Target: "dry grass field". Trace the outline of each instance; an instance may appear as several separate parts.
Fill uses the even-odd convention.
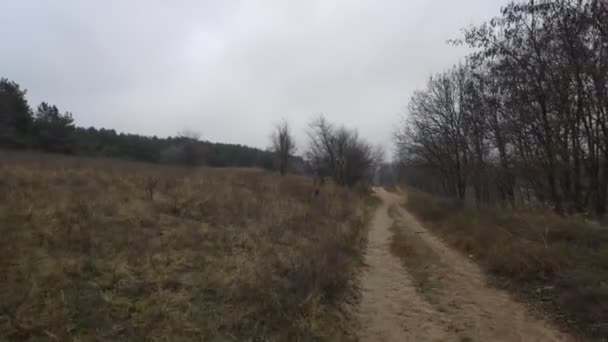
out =
[[[601,340],[608,336],[608,229],[576,217],[563,218],[548,210],[528,208],[510,209],[489,207],[477,209],[464,206],[458,202],[408,190],[405,206],[443,240],[483,266],[495,285],[509,290],[536,309],[548,315],[561,326],[584,339]],[[424,250],[411,250],[411,243],[405,240],[398,240],[393,246],[403,255],[415,254],[428,255]]]
[[[0,152],[0,337],[10,341],[71,341],[306,340],[351,339],[347,332],[348,315],[342,304],[352,296],[352,277],[359,265],[366,238],[365,228],[371,205],[369,194],[326,185],[316,196],[310,179],[294,176],[281,177],[261,171],[228,169],[194,169],[133,163],[106,159],[84,159],[35,154]]]

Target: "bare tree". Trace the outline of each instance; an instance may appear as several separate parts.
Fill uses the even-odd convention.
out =
[[[195,166],[199,165],[203,162],[204,158],[204,149],[200,142],[201,134],[194,130],[189,129],[185,129],[179,132],[177,137],[179,140],[179,150],[181,153],[182,162],[188,165]]]
[[[424,176],[441,185],[446,194],[463,199],[470,188],[479,204],[497,197],[505,203],[514,204],[516,198],[534,199],[552,206],[559,212],[592,212],[601,217],[607,212],[608,199],[608,2],[599,0],[531,0],[512,3],[503,8],[500,16],[485,24],[466,30],[464,42],[474,48],[475,52],[467,58],[467,64],[432,78],[425,89],[419,91],[411,98],[408,118],[404,120],[396,137],[398,161],[407,174]],[[415,181],[420,184],[435,189],[426,182]],[[412,172],[414,166],[425,172]]]
[[[324,183],[326,177],[333,177],[332,171],[336,163],[336,159],[334,155],[334,140],[333,142],[334,127],[321,115],[310,123],[308,132],[309,142],[309,146],[306,155],[307,162],[314,176],[322,183]]]
[[[288,123],[287,121],[283,119],[275,125],[274,131],[271,133],[272,150],[275,155],[281,175],[285,175],[288,170],[290,159],[296,150],[295,142]]]
[[[410,102],[409,115],[403,127],[397,134],[397,145],[401,155],[408,155],[412,158],[422,160],[436,168],[442,176],[442,185],[446,194],[464,198],[471,169],[471,147],[469,143],[470,123],[469,117],[470,111],[466,85],[467,71],[465,67],[460,66],[450,71],[436,76],[430,79],[426,91],[419,91],[415,93]]]
[[[187,128],[186,128],[182,130],[177,134],[177,137],[194,141],[200,141],[201,139],[201,133],[195,130]]]
[[[307,161],[316,177],[322,181],[326,177],[331,177],[337,184],[345,186],[353,186],[361,182],[368,182],[372,180],[381,155],[378,149],[374,150],[371,145],[361,138],[356,130],[351,130],[344,127],[336,127],[328,121],[321,115],[309,125],[309,148],[306,154]]]

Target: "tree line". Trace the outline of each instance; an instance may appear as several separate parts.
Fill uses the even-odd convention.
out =
[[[174,137],[163,138],[131,134],[119,133],[112,129],[76,127],[72,113],[61,112],[56,106],[43,102],[34,110],[29,105],[26,96],[26,91],[18,84],[3,77],[0,81],[0,148],[31,149],[46,152],[98,157],[109,157],[156,163],[170,163],[196,166],[203,165],[217,167],[257,167],[272,169],[276,165],[273,153],[255,148],[240,145],[215,143],[200,140],[198,135],[186,132]],[[302,169],[303,160],[296,158],[291,164],[292,172]]]
[[[75,126],[73,115],[68,112],[61,112],[56,106],[43,102],[34,111],[28,104],[25,91],[15,82],[2,78],[0,82],[0,148],[26,149],[83,156],[119,158],[146,162],[180,164],[192,166],[233,167],[259,167],[284,173],[306,173],[314,176],[321,183],[330,178],[339,185],[350,186],[371,181],[382,158],[382,151],[362,139],[356,130],[333,124],[321,116],[312,121],[308,130],[309,145],[302,153],[304,157],[296,155],[295,139],[287,121],[283,120],[276,124],[272,133],[270,149],[264,150],[240,145],[213,143],[201,140],[199,135],[193,132],[182,132],[178,136],[163,138],[121,133],[111,129]]]
[[[464,38],[452,43],[469,45],[474,51],[464,62],[430,78],[426,87],[413,95],[408,108],[408,116],[404,118],[396,135],[397,155],[401,177],[410,184],[425,190],[463,199],[470,194],[479,203],[498,202],[511,205],[533,201],[548,203],[560,213],[570,212],[593,213],[600,217],[606,214],[608,182],[608,2],[597,0],[532,0],[525,2],[513,2],[502,9],[499,16],[486,23],[464,30]]]

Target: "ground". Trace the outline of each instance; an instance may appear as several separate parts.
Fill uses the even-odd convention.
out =
[[[365,262],[366,266],[361,278],[362,296],[358,311],[361,328],[360,337],[361,341],[564,341],[571,339],[540,318],[530,315],[524,305],[513,300],[510,295],[487,285],[483,274],[476,264],[463,255],[451,249],[426,229],[411,215],[399,205],[403,198],[378,188],[374,191],[382,201],[370,225],[369,238]]]
[[[67,158],[57,156],[0,152],[0,219],[0,341],[148,341],[152,340],[349,341],[564,341],[574,339],[558,330],[539,314],[534,314],[505,291],[489,286],[477,263],[483,265],[479,248],[474,255],[462,254],[434,235],[438,230],[429,231],[401,205],[408,196],[374,188],[376,201],[372,201],[366,188],[348,189],[327,184],[320,190],[308,177],[285,176],[249,169],[192,169],[101,159]],[[530,248],[530,244],[522,244],[517,254]],[[535,260],[525,254],[522,263]],[[456,232],[469,238],[465,229]],[[499,265],[510,265],[502,258]]]

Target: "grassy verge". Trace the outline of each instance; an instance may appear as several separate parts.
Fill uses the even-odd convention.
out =
[[[438,290],[437,287],[442,285],[434,278],[442,272],[436,272],[436,266],[440,261],[437,255],[426,243],[422,242],[420,236],[413,229],[404,229],[404,223],[400,219],[399,215],[395,210],[395,206],[389,209],[390,216],[395,220],[391,228],[393,234],[390,241],[390,247],[391,253],[399,258],[408,271],[408,274],[412,276],[412,280],[417,289],[429,302],[434,303],[434,298],[433,294]]]
[[[351,280],[361,262],[370,205],[368,194],[327,186],[316,196],[311,181],[302,177],[282,177],[260,171],[173,168],[109,160],[83,159],[1,153],[0,160],[0,218],[0,336],[12,340],[313,340],[348,339],[348,318],[342,305],[352,294]]]
[[[564,328],[584,338],[599,339],[608,337],[608,230],[578,218],[564,218],[547,211],[508,210],[500,208],[475,209],[466,207],[457,202],[409,190],[406,207],[446,242],[477,260],[492,277],[492,281],[498,286],[512,291],[534,308],[547,314]]]

